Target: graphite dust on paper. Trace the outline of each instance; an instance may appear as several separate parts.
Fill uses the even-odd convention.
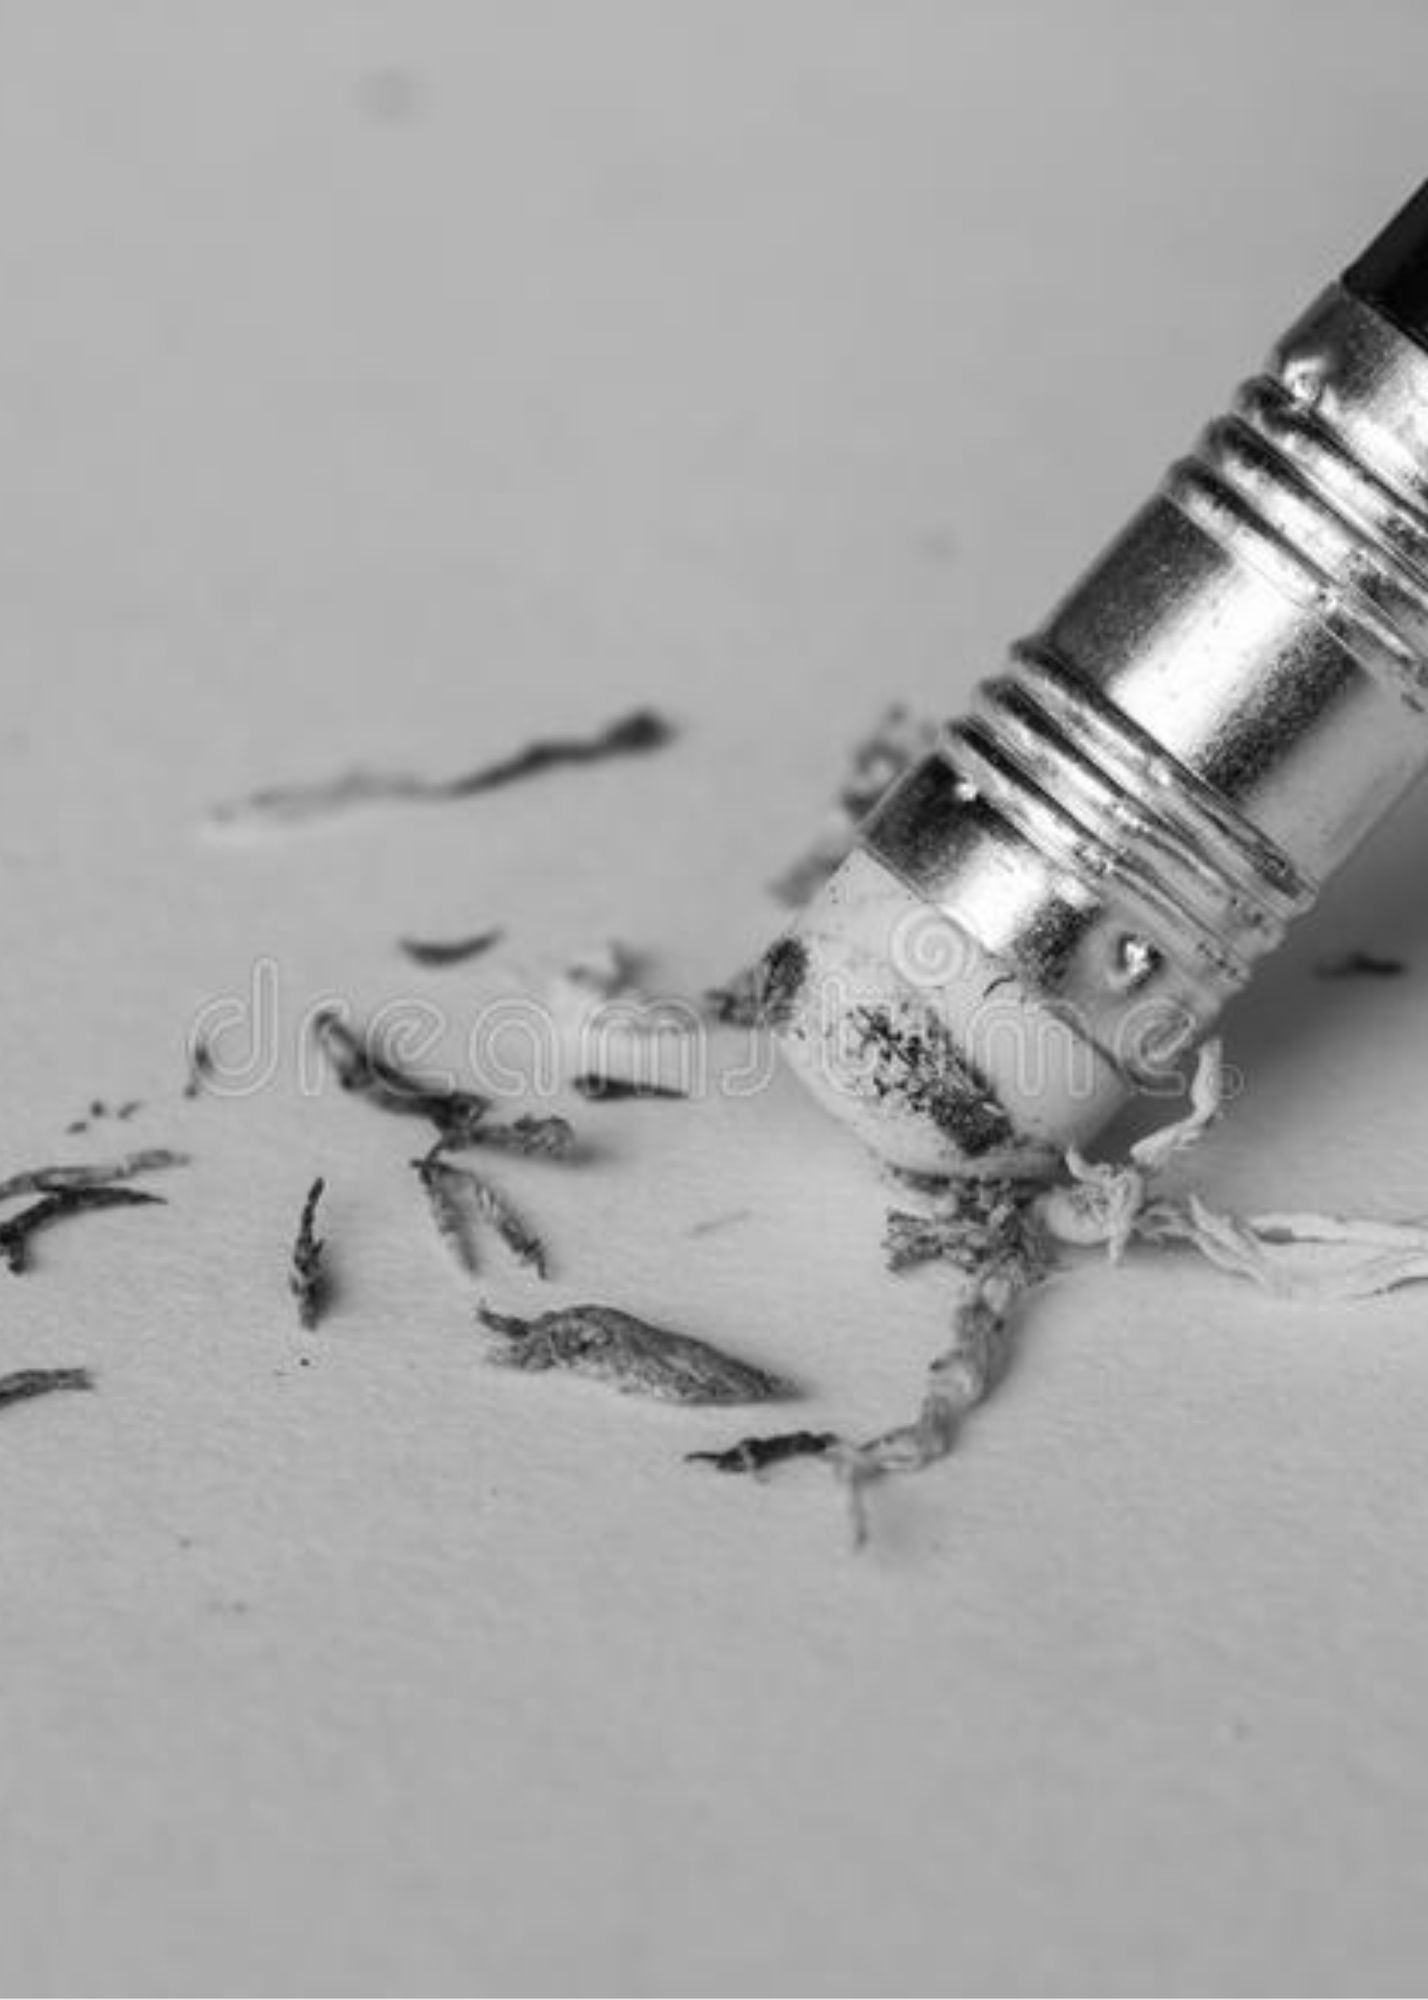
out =
[[[1133,1250],[1188,1251],[1283,1298],[1362,1298],[1428,1276],[1428,1226],[1290,1213],[1230,1215],[1178,1183],[1177,1173],[1224,1108],[1224,1077],[1216,1042],[1202,1049],[1186,1114],[1138,1141],[1122,1160],[1090,1162],[1074,1151],[1041,1181],[974,1180],[918,1188],[919,1202],[888,1209],[883,1249],[890,1278],[931,1266],[944,1275],[946,1336],[899,1425],[868,1435],[807,1426],[743,1435],[685,1456],[721,1474],[762,1478],[803,1462],[828,1468],[847,1494],[858,1539],[867,1533],[869,1496],[881,1480],[934,1466],[955,1448],[967,1420],[1003,1379],[1021,1315],[1068,1256],[1099,1254],[1114,1264]],[[457,1155],[496,1151],[520,1160],[588,1163],[569,1120],[553,1113],[516,1113],[484,1093],[415,1072],[334,1006],[318,1014],[312,1033],[340,1090],[372,1110],[426,1124],[432,1144],[412,1165],[431,1225],[463,1280],[495,1270],[538,1284],[550,1269],[545,1237],[501,1187]],[[768,1403],[794,1394],[789,1382],[760,1362],[601,1301],[524,1314],[478,1300],[473,1319],[485,1360],[519,1373],[580,1375],[620,1392],[691,1407]],[[593,734],[546,737],[451,778],[352,769],[320,783],[271,786],[214,815],[224,823],[293,826],[378,802],[457,802],[553,771],[661,750],[674,730],[652,709],[638,709]],[[917,1114],[950,1122],[960,1149],[971,1158],[1005,1146],[1011,1121],[948,1037],[924,1025],[914,1039],[872,1006],[856,1019],[870,1076]],[[0,1257],[21,1272],[39,1232],[91,1210],[154,1205],[161,1197],[130,1184],[144,1174],[183,1163],[179,1153],[154,1148],[99,1162],[31,1168],[0,1183],[0,1200],[29,1204],[0,1223]],[[772,884],[780,901],[801,905],[848,856],[860,818],[938,739],[938,726],[901,709],[888,712],[857,749],[818,838]],[[682,1020],[769,1030],[789,1015],[808,975],[800,944],[786,938],[759,963],[678,1010]],[[654,1019],[637,954],[613,945],[568,963],[547,997],[558,1015],[576,1021],[611,1003]],[[317,1215],[325,1184],[315,1179],[301,1204],[289,1261],[289,1286],[304,1329],[318,1325],[330,1296]],[[683,1089],[603,1063],[578,1069],[569,1086],[586,1104],[684,1096]],[[503,940],[503,926],[444,938],[405,934],[397,942],[410,961],[428,969],[461,968]],[[0,1378],[0,1406],[92,1383],[87,1369],[20,1369]],[[1398,960],[1359,950],[1317,968],[1323,978],[1386,978],[1405,970]],[[193,1041],[184,1096],[200,1096],[217,1075],[211,1043]],[[96,1099],[88,1119],[132,1116],[134,1103],[112,1113]],[[728,1214],[695,1227],[695,1235],[730,1221]]]

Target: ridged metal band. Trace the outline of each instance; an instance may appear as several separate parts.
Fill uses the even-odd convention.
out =
[[[944,748],[891,795],[864,826],[863,841],[908,884],[1016,968],[1026,983],[1129,1078],[1154,1075],[1208,1024],[1314,893],[1289,863],[1055,658],[1031,644],[1016,649],[1017,673],[983,685],[975,714],[950,726]]]
[[[1428,711],[1428,512],[1355,456],[1348,440],[1303,399],[1303,387],[1265,374],[1241,387],[1230,415],[1208,427],[1195,456],[1178,461],[1167,478],[1166,491],[1183,513],[1212,538],[1253,563],[1285,593],[1308,608],[1353,658],[1416,709]]]
[[[1255,959],[1280,942],[1287,922],[1311,903],[1314,891],[1284,856],[1119,713],[1045,645],[1031,639],[1014,648],[1015,674],[982,684],[975,713],[947,731],[952,760],[1061,866],[1078,871],[1103,894],[1112,888],[1165,955],[1217,967],[1229,988],[1242,983]]]

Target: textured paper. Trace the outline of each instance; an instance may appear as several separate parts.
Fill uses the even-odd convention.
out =
[[[888,1993],[1416,1991],[1428,1951],[1421,1862],[1428,1811],[1428,1328],[1419,1296],[1327,1310],[1277,1304],[1192,1261],[1080,1270],[1038,1301],[1010,1379],[944,1469],[882,1490],[862,1556],[819,1466],[759,1486],[682,1462],[748,1425],[479,1368],[464,1287],[421,1211],[408,1122],[295,1090],[294,1036],[310,1001],[513,994],[608,936],[657,951],[661,978],[693,994],[750,961],[781,918],[764,887],[815,833],[844,750],[893,697],[950,710],[1062,588],[1301,305],[1422,174],[1422,9],[1107,5],[179,6],[8,7],[0,66],[0,620],[0,1169],[46,1160],[95,1094],[147,1108],[75,1152],[167,1143],[194,1153],[157,1210],[77,1221],[2,1292],[5,1367],[89,1364],[98,1385],[0,1418],[1,1984],[11,1993]],[[602,1145],[598,1172],[501,1159],[501,1183],[551,1246],[550,1305],[592,1295],[744,1353],[815,1390],[790,1421],[859,1433],[906,1418],[945,1329],[935,1273],[889,1279],[879,1249],[885,1200],[848,1137],[787,1082],[740,1100],[568,1108]],[[1228,1044],[1248,1086],[1196,1169],[1220,1206],[1409,1215],[1428,1210],[1428,803],[1409,806],[1235,1018]],[[676,749],[450,806],[396,807],[246,844],[203,836],[219,801],[362,763],[443,774],[652,701],[684,726]],[[206,1002],[257,987],[279,1019],[277,1072],[242,1101],[182,1098],[185,1028]],[[296,1207],[321,1172],[333,1311],[304,1341],[285,1284]],[[395,942],[500,926],[507,943],[471,968],[422,972]],[[1359,946],[1409,960],[1395,981],[1316,981],[1314,959]],[[493,1264],[492,1303],[531,1311],[537,1287]]]

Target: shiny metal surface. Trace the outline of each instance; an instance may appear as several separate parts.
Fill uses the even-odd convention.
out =
[[[868,850],[1075,1026],[1132,1084],[1149,1082],[1213,1024],[1223,1004],[1428,761],[1428,355],[1337,285],[1315,302],[1133,521],[947,733],[945,744],[882,803],[862,832]]]

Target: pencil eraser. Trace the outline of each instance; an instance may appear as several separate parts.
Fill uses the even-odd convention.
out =
[[[1093,1133],[1124,1099],[1125,1084],[1099,1050],[1024,984],[1011,964],[987,952],[964,928],[917,893],[871,852],[858,847],[841,866],[764,962],[769,1013],[788,1059],[815,1095],[894,1169],[915,1176],[1037,1177],[1059,1165],[1067,1145]]]

